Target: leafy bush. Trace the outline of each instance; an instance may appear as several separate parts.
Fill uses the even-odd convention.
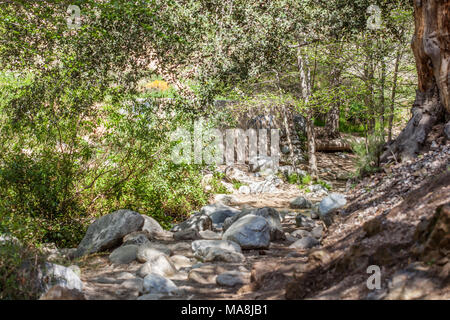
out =
[[[379,159],[382,153],[385,142],[382,133],[375,133],[375,134],[368,136],[365,141],[359,143],[355,142],[352,144],[352,148],[357,156],[356,164],[357,168],[356,175],[360,177],[366,176],[378,171],[380,166]]]
[[[326,182],[322,180],[318,180],[317,183],[323,187],[328,190],[331,190],[332,189],[331,185],[330,185]]]
[[[39,297],[40,291],[38,277],[38,266],[42,261],[38,251],[34,248],[22,245],[15,241],[0,241],[0,300],[13,300],[22,299],[20,300],[36,299]]]

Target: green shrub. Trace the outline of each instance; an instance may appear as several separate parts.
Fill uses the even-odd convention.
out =
[[[379,159],[382,153],[385,142],[382,133],[375,133],[375,134],[368,136],[366,140],[360,143],[353,143],[352,148],[357,156],[356,164],[357,168],[356,175],[362,177],[369,175],[379,170]]]
[[[14,241],[0,241],[0,300],[27,300],[36,299],[39,297],[40,291],[38,279],[38,265],[43,261],[39,253],[35,248],[22,245]]]
[[[330,185],[326,182],[322,180],[319,180],[316,182],[328,190],[331,190],[332,189],[331,185]]]

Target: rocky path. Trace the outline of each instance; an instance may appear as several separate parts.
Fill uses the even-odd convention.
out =
[[[251,283],[251,272],[257,263],[266,263],[298,256],[298,249],[288,248],[297,239],[292,236],[287,240],[272,241],[267,249],[241,250],[244,258],[228,262],[219,257],[217,261],[202,262],[202,259],[196,258],[192,246],[193,240],[176,241],[168,237],[155,237],[148,243],[150,247],[156,246],[165,249],[168,257],[173,265],[174,269],[160,261],[156,268],[162,269],[162,274],[176,285],[179,291],[175,294],[167,295],[162,293],[142,295],[143,278],[139,278],[139,271],[144,264],[134,261],[124,264],[116,264],[111,262],[109,253],[94,255],[80,261],[81,269],[81,279],[84,285],[83,291],[87,300],[110,299],[225,299],[259,298],[252,293]],[[282,229],[288,235],[296,231],[306,229],[297,227],[295,218],[297,213],[293,210],[289,210],[282,221]],[[216,278],[230,271],[229,278],[221,281]],[[279,291],[273,298],[282,298]],[[248,202],[244,200],[244,206],[248,206]],[[215,237],[220,238],[220,232]],[[288,276],[292,276],[292,269]]]
[[[318,161],[322,163],[321,178],[333,184],[333,193],[319,186],[302,189],[292,185],[275,183],[276,179],[272,177],[253,179],[258,186],[251,188],[268,187],[272,192],[250,194],[236,190],[233,194],[216,196],[210,204],[170,231],[165,231],[152,219],[128,210],[122,210],[102,217],[92,225],[75,253],[76,258],[71,262],[79,266],[84,297],[89,300],[215,299],[371,299],[450,298],[450,267],[447,242],[450,218],[450,186],[449,168],[450,146],[445,146],[440,150],[432,151],[412,164],[389,166],[386,171],[374,176],[350,190],[345,178],[352,169],[350,156],[343,154],[323,154]],[[373,291],[368,290],[366,269],[370,264],[381,266],[383,274],[383,288]],[[236,170],[230,173],[248,182],[250,173]],[[428,263],[421,258],[430,249],[436,265]],[[423,173],[425,169],[437,179],[429,178]],[[410,211],[415,202],[417,210]]]
[[[318,211],[317,204],[328,192],[319,186],[313,190],[301,190],[295,185],[283,183],[278,185],[269,192],[253,194],[242,193],[236,190],[230,195],[218,195],[205,211],[213,219],[209,224],[199,219],[194,218],[191,226],[185,223],[180,225],[170,232],[164,231],[151,218],[141,232],[131,232],[122,239],[123,243],[118,249],[100,252],[75,259],[75,263],[81,268],[81,280],[83,284],[83,293],[87,300],[110,299],[250,299],[268,298],[279,299],[284,298],[284,288],[287,280],[292,278],[294,268],[286,268],[283,281],[279,281],[277,287],[263,288],[255,288],[259,266],[287,264],[292,265],[305,260],[304,254],[313,247],[319,247],[325,231],[324,224],[315,216],[316,220],[311,219],[311,211]],[[270,242],[255,245],[251,248],[239,248],[234,252],[222,250],[225,218],[237,214],[246,215],[260,208],[272,209],[261,214],[276,228],[276,233],[270,232]],[[334,155],[324,154],[318,159],[325,170],[321,171],[323,180],[331,181],[338,191],[343,191],[346,185],[335,176],[345,176],[352,168],[352,156],[341,154]],[[169,281],[155,290],[144,289],[144,278],[151,273],[157,274]],[[205,253],[194,249],[193,243],[201,239],[219,244]],[[264,183],[271,178],[256,178],[249,172],[237,171],[246,182]],[[334,166],[332,170],[326,170],[331,163],[340,163],[338,167]],[[174,292],[164,287],[168,284],[177,288]],[[147,257],[142,247],[148,248]],[[310,208],[312,203],[316,203],[315,209]],[[300,203],[291,203],[298,198]],[[215,224],[219,215],[219,224]],[[257,235],[261,230],[254,231]]]

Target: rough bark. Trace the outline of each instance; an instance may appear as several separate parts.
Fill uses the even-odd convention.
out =
[[[315,137],[313,119],[313,110],[309,107],[306,111],[306,121],[307,143],[308,148],[309,170],[310,175],[313,180],[316,180],[318,176],[318,172],[315,145]],[[300,46],[297,50],[297,61],[300,77],[300,88],[302,97],[306,106],[308,106],[311,95],[311,77],[310,70],[306,61],[306,59],[302,54]]]
[[[334,103],[331,107],[327,114],[326,118],[325,131],[328,139],[336,139],[340,138],[339,126],[340,108],[341,103],[339,95],[334,98],[336,99]],[[331,75],[332,79],[332,84],[333,88],[338,88],[341,83],[341,67],[342,66],[338,65],[333,68]]]
[[[400,63],[401,58],[402,56],[401,49],[399,48],[397,53],[394,70],[393,81],[391,97],[390,109],[389,120],[388,138],[388,142],[392,142],[392,135],[393,123],[395,112],[396,94],[397,88],[398,74]]]
[[[412,108],[412,117],[406,127],[395,141],[387,145],[384,153],[381,158],[382,163],[387,161],[396,154],[396,159],[407,160],[416,156],[424,146],[428,135],[434,125],[448,121],[450,112],[450,90],[449,86],[450,78],[450,0],[416,0],[414,2],[415,32],[412,43],[412,49],[415,57],[418,75],[418,88],[415,102]]]

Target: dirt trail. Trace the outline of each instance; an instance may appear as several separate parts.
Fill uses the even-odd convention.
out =
[[[450,144],[408,164],[390,166],[385,171],[366,179],[346,193],[349,203],[339,213],[333,225],[325,231],[319,248],[304,250],[289,248],[291,241],[273,241],[267,250],[242,251],[246,259],[244,263],[210,263],[206,266],[182,268],[170,278],[182,291],[181,295],[169,296],[159,295],[148,298],[163,299],[365,299],[397,299],[419,298],[423,299],[450,298],[449,280],[450,268],[448,253],[435,264],[426,264],[412,254],[417,246],[414,237],[419,221],[430,221],[439,206],[450,202],[450,179],[447,166],[450,161]],[[141,264],[135,262],[125,265],[112,265],[108,259],[108,255],[89,257],[82,265],[82,280],[85,285],[86,299],[136,299],[140,295],[135,286],[126,286],[123,279],[135,275]],[[256,208],[271,207],[286,213],[282,222],[283,232],[290,233],[303,228],[296,227],[295,217],[298,212],[289,208],[290,201],[301,195],[311,197],[296,186],[284,184],[280,193],[272,194],[248,195],[235,194],[234,207],[239,208],[251,206]],[[321,178],[332,183],[334,192],[345,193],[347,175],[354,170],[353,156],[338,154],[319,154],[319,165]],[[245,271],[251,274],[251,283],[226,288],[217,284],[215,280],[218,274],[233,270]],[[367,289],[366,283],[368,276],[366,269],[369,264],[381,265],[384,285],[381,290],[371,291]],[[173,249],[173,254],[181,254],[192,259],[192,253],[189,249],[191,241],[182,241],[185,245],[180,249],[172,238],[157,240]],[[424,275],[419,282],[412,282],[402,274]],[[392,283],[400,287],[393,290]],[[317,202],[319,198],[310,200]]]
[[[251,250],[243,251],[246,260],[243,264],[223,263],[208,263],[215,266],[209,270],[201,270],[201,276],[207,280],[202,283],[201,279],[194,280],[188,275],[192,268],[182,268],[174,275],[169,277],[184,293],[179,296],[158,296],[159,299],[257,299],[261,298],[274,299],[284,299],[284,288],[288,280],[292,278],[294,270],[292,266],[305,262],[305,254],[289,247],[292,241],[272,241],[268,250]],[[84,284],[84,292],[87,300],[110,299],[118,299],[122,300],[135,299],[140,295],[135,286],[123,285],[130,274],[135,275],[142,264],[135,261],[129,264],[119,265],[111,264],[108,258],[109,252],[89,257],[80,263],[82,271],[81,279]],[[254,195],[234,194],[235,203],[231,206],[239,209],[251,206],[255,208],[271,207],[287,213],[282,221],[283,231],[289,233],[301,229],[296,226],[295,217],[300,210],[293,210],[289,208],[290,202],[297,197],[303,195],[309,198],[313,203],[319,201],[320,197],[309,197],[307,191],[301,190],[295,185],[283,184],[277,193],[266,193]],[[242,286],[228,287],[218,286],[215,282],[215,277],[221,272],[241,269],[248,272],[253,272],[251,277],[257,277],[254,270],[261,265],[278,266],[282,264],[288,266],[281,277],[276,288],[262,289],[262,294],[251,284]],[[345,188],[345,180],[337,180],[336,177],[347,177],[353,169],[353,156],[349,154],[332,154],[320,153],[318,157],[319,165],[321,169],[320,178],[332,183],[334,192],[343,192]],[[155,240],[171,248],[176,248],[177,243],[189,244],[193,241],[175,241],[171,238]],[[192,259],[192,251],[175,249],[172,254],[182,254]]]

